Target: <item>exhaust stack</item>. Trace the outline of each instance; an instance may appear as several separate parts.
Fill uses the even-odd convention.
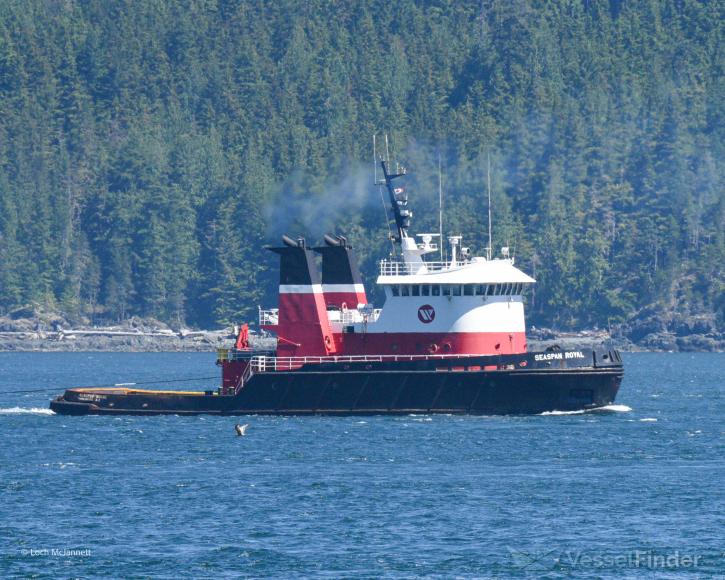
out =
[[[306,248],[304,238],[296,241],[286,235],[282,237],[283,246],[266,248],[280,256],[279,297],[278,322],[276,325],[265,325],[264,328],[277,333],[277,356],[325,356],[336,352],[333,336],[328,320],[324,298],[322,291],[320,273],[315,262],[315,256],[312,250]]]
[[[357,267],[357,261],[351,246],[347,242],[346,238],[342,236],[333,236],[325,234],[324,239],[326,245],[312,249],[322,256],[322,272],[321,283],[326,305],[343,309],[357,309],[359,304],[368,304],[363,283]]]

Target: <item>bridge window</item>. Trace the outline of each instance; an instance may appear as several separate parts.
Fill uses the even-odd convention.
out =
[[[430,294],[430,285],[425,284],[421,286],[421,295],[424,296],[429,296]]]
[[[412,296],[419,296],[420,294],[420,286],[416,284],[412,286]]]
[[[464,295],[469,296],[473,296],[474,292],[474,285],[470,284],[466,284],[463,286],[464,294]]]
[[[436,284],[437,285],[432,285],[431,291],[432,291],[431,295],[434,296],[439,296],[440,294],[440,286]]]
[[[452,288],[452,295],[455,296],[460,296],[461,294],[461,286],[459,285],[453,285]]]
[[[451,286],[449,285],[445,285],[445,284],[441,286],[442,288],[442,295],[445,296],[450,296],[451,294]]]
[[[491,296],[496,294],[496,291],[497,285],[493,284],[489,284],[487,287],[487,295]]]
[[[397,297],[400,293],[400,289],[399,285],[392,285],[391,287],[392,295]]]
[[[410,290],[408,285],[402,285],[401,288],[401,295],[404,296],[409,296],[410,294]]]
[[[486,295],[487,285],[478,285],[476,288],[476,294],[480,296],[482,296]]]

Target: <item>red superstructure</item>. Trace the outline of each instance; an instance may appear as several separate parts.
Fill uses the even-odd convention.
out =
[[[523,292],[534,280],[515,267],[505,247],[500,258],[472,257],[470,251],[461,245],[461,236],[449,236],[449,260],[429,261],[425,256],[439,252],[439,246],[431,241],[438,234],[419,234],[420,242],[408,233],[411,217],[405,188],[393,183],[406,173],[389,174],[386,162],[381,163],[385,180],[381,184],[387,188],[395,221],[400,254],[381,261],[377,283],[385,292],[385,305],[379,309],[368,303],[353,251],[344,237],[325,235],[323,246],[308,248],[303,237],[295,240],[283,235],[284,246],[268,248],[280,256],[279,301],[277,309],[260,310],[260,327],[277,335],[276,357],[309,357],[363,355],[481,355],[526,353],[526,343]],[[225,364],[224,385],[235,385],[244,369],[244,360]]]

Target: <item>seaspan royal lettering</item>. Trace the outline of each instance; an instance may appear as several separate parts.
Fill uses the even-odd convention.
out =
[[[535,361],[558,360],[564,359],[563,353],[559,352],[554,352],[550,353],[538,354],[534,357]]]
[[[570,359],[582,359],[586,358],[581,351],[573,351],[569,352],[557,352],[538,354],[533,357],[537,361],[555,360]]]

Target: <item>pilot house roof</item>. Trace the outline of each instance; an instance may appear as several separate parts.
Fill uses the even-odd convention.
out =
[[[383,260],[380,264],[380,274],[376,282],[381,285],[392,284],[468,284],[535,283],[535,280],[514,266],[511,259],[502,259],[486,260],[482,258],[474,258],[470,261],[462,262],[452,267],[450,263],[428,262],[423,264],[424,268],[414,264],[406,264],[402,262]]]

